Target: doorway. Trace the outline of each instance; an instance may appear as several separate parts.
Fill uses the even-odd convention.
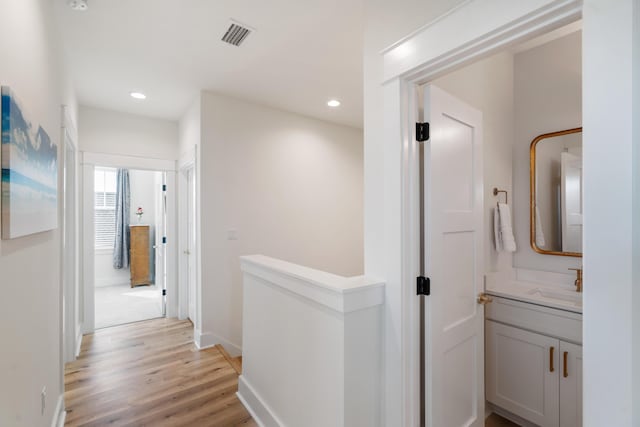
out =
[[[161,317],[166,313],[164,296],[166,271],[164,260],[166,256],[163,242],[166,226],[165,173],[158,171],[96,166],[94,170],[94,221],[95,311],[95,329]]]

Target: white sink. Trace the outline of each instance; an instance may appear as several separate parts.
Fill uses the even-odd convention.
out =
[[[574,291],[553,290],[546,288],[537,288],[527,292],[532,295],[537,293],[541,296],[548,298],[561,300],[575,303],[580,306],[582,302],[582,294]]]

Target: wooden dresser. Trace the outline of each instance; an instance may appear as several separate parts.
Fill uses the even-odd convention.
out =
[[[131,287],[151,284],[150,263],[150,225],[130,225],[130,261]]]

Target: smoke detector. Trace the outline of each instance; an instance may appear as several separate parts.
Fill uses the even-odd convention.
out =
[[[221,40],[225,42],[235,46],[239,46],[254,30],[249,27],[239,23],[233,20],[230,20],[230,26],[229,26]]]
[[[77,11],[84,11],[88,10],[88,0],[68,0],[67,4],[72,10]]]

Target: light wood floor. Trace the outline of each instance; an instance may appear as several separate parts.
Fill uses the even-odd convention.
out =
[[[518,424],[516,424],[494,413],[487,418],[485,423],[485,427],[518,427]]]
[[[67,410],[66,426],[203,426],[257,426],[236,396],[238,374],[222,353],[216,348],[197,351],[193,344],[192,327],[191,322],[172,319],[157,319],[100,330],[84,337],[79,358],[65,367],[65,399]]]

